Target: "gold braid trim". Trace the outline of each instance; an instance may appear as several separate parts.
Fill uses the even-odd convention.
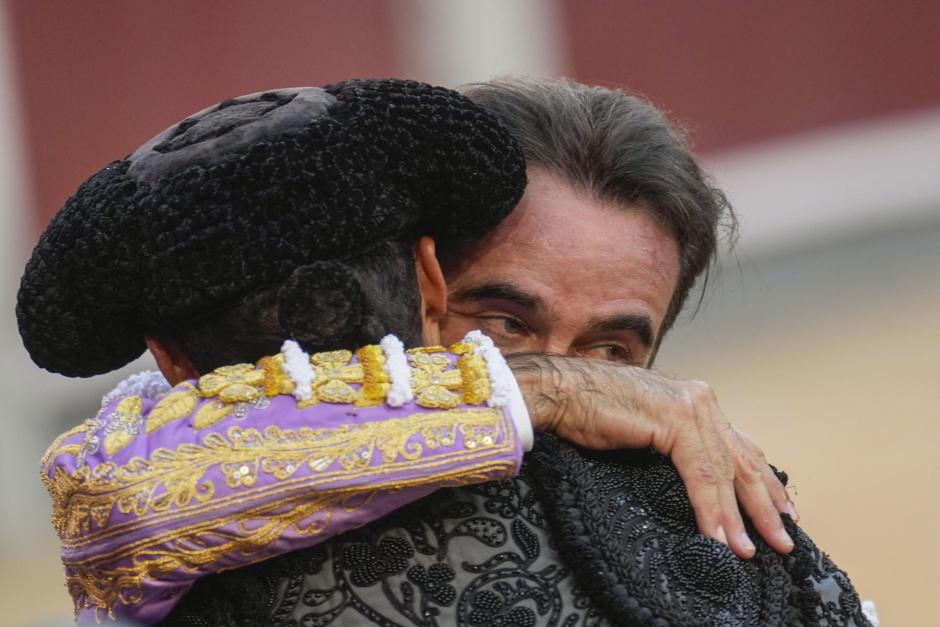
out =
[[[420,477],[366,489],[359,487],[320,493],[297,494],[226,518],[213,520],[181,531],[168,539],[161,538],[124,556],[130,558],[130,565],[111,568],[100,566],[90,561],[80,562],[66,561],[67,585],[75,603],[76,613],[86,607],[107,611],[112,618],[115,604],[131,605],[142,601],[144,579],[155,578],[175,572],[208,573],[223,569],[216,564],[228,555],[238,555],[238,566],[244,566],[271,556],[261,552],[290,530],[298,536],[311,538],[308,546],[316,543],[315,537],[328,528],[334,510],[339,505],[346,511],[353,511],[368,503],[379,491],[394,491],[427,484],[427,478]],[[511,476],[515,468],[511,461],[487,459],[473,466],[449,471],[436,476],[435,484],[441,487],[457,487]],[[231,524],[235,529],[224,529]]]
[[[377,345],[370,345],[357,350],[357,356],[363,368],[363,380],[359,399],[356,404],[365,407],[384,404],[391,385],[390,378],[385,368],[386,358],[383,350]]]
[[[95,427],[89,420],[59,437],[43,456],[41,478],[53,500],[53,525],[65,540],[92,533],[94,527],[106,528],[115,504],[121,513],[141,516],[149,511],[161,512],[193,502],[204,503],[214,499],[215,485],[201,479],[213,464],[220,464],[228,483],[249,486],[257,479],[258,466],[254,441],[261,437],[255,429],[232,428],[238,442],[228,443],[221,434],[209,434],[201,445],[184,445],[174,450],[156,449],[148,460],[136,457],[119,467],[112,462],[103,462],[92,468],[83,463],[71,474],[54,464],[54,455],[80,455],[82,444],[62,445],[66,439]],[[274,395],[292,393],[294,385],[284,371],[284,358],[281,354],[262,359],[257,367],[246,364],[222,367],[200,378],[198,387],[185,383],[163,397],[146,415],[146,434],[191,416],[195,430],[206,429],[240,411],[243,419],[248,402],[257,404]],[[486,364],[467,343],[455,343],[448,350],[460,356],[454,369],[442,346],[408,350],[416,405],[429,408],[450,409],[462,404],[484,404],[491,392]],[[358,364],[350,364],[353,355],[348,350],[317,353],[310,358],[317,375],[313,385],[313,400],[302,405],[325,402],[372,406],[383,404],[391,386],[383,350],[373,344],[357,351]],[[356,462],[355,453],[370,455],[373,447],[391,451],[397,441],[376,439],[378,426],[361,425],[324,433],[308,429],[279,435],[286,443],[263,470],[277,476],[306,462],[317,470],[339,459],[346,469]],[[135,434],[119,420],[121,429],[107,435],[104,448],[109,457],[130,444]],[[452,444],[455,436],[439,426],[427,431],[427,447]],[[128,425],[139,418],[140,400],[124,399]],[[298,452],[306,445],[325,452],[316,459],[306,459]],[[400,454],[411,460],[421,452],[403,445]],[[324,442],[301,441],[322,438]]]
[[[218,468],[227,487],[233,489],[252,488],[261,472],[281,482],[289,479],[305,466],[312,472],[329,474],[340,480],[353,472],[372,468],[374,453],[379,452],[383,463],[416,460],[428,451],[454,444],[459,429],[466,450],[497,441],[504,428],[501,412],[489,409],[475,409],[422,414],[401,418],[321,429],[304,427],[296,430],[269,426],[262,430],[232,426],[226,433],[208,433],[200,444],[183,444],[172,450],[164,448],[156,449],[148,459],[135,457],[120,466],[112,462],[104,462],[92,468],[86,465],[70,474],[61,467],[56,468],[47,485],[53,501],[54,525],[64,541],[87,540],[107,530],[113,510],[140,518],[149,513],[158,513],[186,506],[192,502],[206,503],[216,495],[216,480],[206,477],[209,469]],[[336,464],[340,468],[327,473]]]
[[[54,484],[52,479],[49,475],[52,461],[62,452],[64,441],[74,436],[85,433],[89,428],[92,419],[89,419],[60,435],[55,439],[46,451],[40,461],[40,478],[50,495],[53,495]],[[81,448],[80,444],[67,445],[69,451],[76,451]]]
[[[484,434],[480,439],[482,446],[468,445],[465,450],[457,449],[423,457],[415,461],[404,460],[382,465],[374,465],[359,471],[347,472],[340,471],[295,477],[273,485],[265,485],[232,493],[227,496],[219,496],[206,503],[197,503],[165,512],[145,516],[114,525],[110,525],[107,529],[62,543],[63,551],[79,550],[83,547],[99,543],[149,527],[163,526],[170,529],[163,534],[177,534],[180,528],[172,525],[185,525],[187,520],[201,519],[232,506],[246,508],[253,502],[268,502],[274,498],[289,494],[299,489],[306,492],[334,490],[333,484],[338,480],[355,481],[362,485],[371,485],[381,477],[387,477],[393,473],[406,471],[417,472],[431,480],[438,481],[440,469],[458,464],[464,467],[485,458],[490,458],[513,450],[516,445],[515,434],[505,417],[501,426],[506,435],[501,442],[491,443]],[[155,539],[148,537],[130,544],[123,545],[105,555],[97,554],[95,560],[124,553],[135,548],[137,544]]]
[[[463,399],[466,404],[483,404],[491,397],[491,385],[485,359],[481,356],[471,351],[460,356],[457,362],[457,366],[462,378],[463,386]]]

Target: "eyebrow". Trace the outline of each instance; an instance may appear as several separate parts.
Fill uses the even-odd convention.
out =
[[[541,298],[532,295],[513,283],[505,282],[493,282],[458,290],[454,295],[454,300],[484,300],[491,299],[508,301],[528,310],[534,311],[542,308],[543,304]]]
[[[645,315],[627,314],[622,314],[594,321],[590,326],[589,331],[595,333],[599,333],[625,331],[631,331],[637,333],[641,341],[647,348],[651,346],[653,342],[653,335],[652,322],[650,317]]]

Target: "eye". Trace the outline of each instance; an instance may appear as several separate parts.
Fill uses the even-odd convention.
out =
[[[627,347],[617,344],[603,344],[590,347],[580,352],[583,356],[602,360],[628,363],[632,363],[633,357],[632,353]]]
[[[495,333],[505,335],[525,335],[529,330],[525,322],[513,316],[501,315],[482,315],[477,318],[485,323],[483,325],[489,333]]]
[[[518,334],[525,333],[527,329],[526,324],[516,318],[508,317],[501,317],[501,321],[505,332],[511,334]]]

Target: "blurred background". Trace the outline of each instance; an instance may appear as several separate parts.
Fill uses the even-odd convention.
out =
[[[862,596],[876,600],[884,625],[933,625],[934,564],[939,560],[940,398],[940,212],[940,4],[934,2],[853,0],[768,2],[544,0],[126,1],[3,0],[0,13],[0,324],[3,409],[0,420],[0,624],[63,625],[72,617],[49,517],[50,505],[37,473],[38,459],[56,434],[93,414],[103,393],[127,373],[150,366],[145,358],[118,374],[74,381],[41,371],[31,363],[18,338],[13,309],[22,266],[45,223],[83,179],[185,115],[234,95],[281,86],[318,85],[355,76],[401,76],[452,86],[507,73],[571,76],[579,81],[619,86],[642,93],[687,128],[702,161],[731,197],[741,220],[740,244],[726,256],[695,317],[688,311],[666,342],[658,367],[714,384],[727,416],[758,440],[774,463],[788,471],[802,524],[850,575]]]

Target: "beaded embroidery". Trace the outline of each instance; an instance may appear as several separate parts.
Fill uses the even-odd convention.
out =
[[[105,430],[104,449],[108,456],[113,456],[131,443],[136,436],[140,433],[143,422],[142,411],[142,399],[136,395],[131,395],[121,400],[109,417]]]

